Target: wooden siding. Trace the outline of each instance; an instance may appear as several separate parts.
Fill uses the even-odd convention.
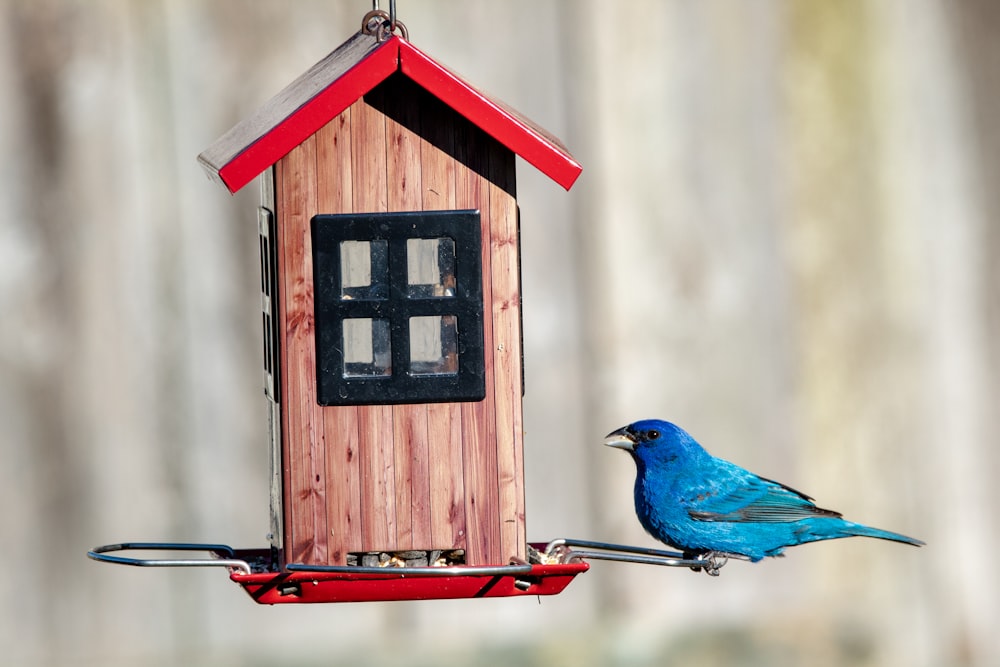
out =
[[[393,75],[277,162],[275,174],[279,242],[282,409],[285,551],[287,561],[317,564],[345,564],[348,552],[423,549],[465,549],[467,564],[497,564],[525,558],[517,212],[514,197],[514,154],[403,76]],[[316,368],[310,221],[314,214],[479,208],[481,215],[487,398],[481,402],[321,407],[315,401]]]

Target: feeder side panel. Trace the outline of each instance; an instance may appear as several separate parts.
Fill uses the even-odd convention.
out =
[[[327,565],[347,565],[347,553],[362,551],[360,468],[360,431],[357,408],[349,406],[322,409],[326,449],[326,490],[329,549]],[[353,107],[364,103],[359,101],[324,126],[317,134],[318,211],[328,213],[340,213],[353,211],[352,154],[351,117]]]
[[[497,468],[499,477],[501,541],[504,556],[526,560],[523,472],[522,376],[519,253],[514,154],[506,150],[491,152],[490,206],[492,271],[493,347],[496,400],[497,438]]]
[[[358,406],[360,433],[362,528],[363,551],[385,550],[393,548],[397,537],[393,439],[393,408],[387,405]],[[351,139],[352,144],[353,210],[359,212],[387,212],[387,169],[386,120],[384,115],[367,103],[358,103],[352,108]]]
[[[258,217],[260,240],[263,328],[265,372],[264,376],[270,449],[269,482],[270,509],[269,540],[270,546],[275,549],[283,549],[284,529],[284,504],[282,478],[283,462],[281,427],[280,392],[280,349],[278,291],[277,246],[275,186],[275,170],[273,165],[260,175],[261,206]]]
[[[317,140],[314,134],[277,163],[276,169],[280,248],[279,256],[282,345],[282,394],[284,401],[282,425],[285,441],[286,502],[288,539],[286,556],[293,562],[328,563],[328,530],[326,512],[326,471],[323,416],[315,397],[315,353],[310,220],[317,207],[317,193],[315,172]]]
[[[462,419],[461,405],[457,403],[437,403],[428,405],[429,425],[432,435],[429,439],[428,489],[430,493],[431,521],[431,542],[435,545],[450,545],[456,548],[466,548],[466,520],[464,494],[462,439],[461,435]],[[409,86],[408,96],[411,100],[417,93],[422,102],[420,106],[420,133],[424,139],[420,144],[420,159],[422,178],[421,203],[423,210],[446,210],[478,208],[478,202],[458,202],[456,172],[469,170],[453,158],[457,131],[467,126],[467,122],[407,79],[400,77],[401,82]]]
[[[431,549],[430,520],[430,493],[428,469],[428,417],[426,404],[402,404],[393,407],[395,496],[396,506],[396,544],[398,549]],[[369,93],[368,100],[380,109],[391,110],[385,118],[387,145],[387,196],[389,211],[421,211],[421,138],[405,126],[412,127],[419,117],[419,110],[412,100],[381,86]]]
[[[466,562],[475,565],[504,563],[500,542],[498,477],[496,473],[496,430],[495,397],[492,387],[495,382],[492,355],[485,354],[486,395],[483,401],[461,404],[464,471],[465,511],[467,530]],[[467,168],[458,171],[456,186],[460,205],[479,209],[482,241],[481,257],[484,309],[492,300],[492,282],[487,279],[491,271],[489,201],[490,189],[486,177],[490,150],[498,150],[499,146],[477,128],[464,123],[455,143],[456,157]],[[493,323],[491,317],[483,317],[484,350],[491,350],[493,346]]]
[[[525,556],[524,521],[517,209],[514,197],[514,153],[402,76],[394,76],[351,106],[277,164],[276,183],[279,220],[282,320],[282,412],[285,518],[285,553],[287,562],[344,565],[349,552],[464,548],[468,565],[502,564]],[[312,275],[311,218],[318,213],[479,209],[483,285],[486,398],[480,402],[319,407],[315,393],[317,368]]]

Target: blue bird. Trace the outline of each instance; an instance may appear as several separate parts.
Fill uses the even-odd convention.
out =
[[[604,444],[630,452],[637,468],[634,495],[636,513],[642,526],[655,538],[683,551],[686,557],[742,556],[754,562],[769,556],[780,556],[786,547],[815,541],[856,536],[872,537],[921,546],[922,541],[902,535],[846,521],[840,513],[817,507],[809,496],[782,484],[756,475],[732,463],[712,456],[688,433],[674,424],[659,420],[643,420],[609,433]]]

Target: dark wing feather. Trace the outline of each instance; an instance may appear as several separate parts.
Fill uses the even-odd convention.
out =
[[[700,521],[729,522],[788,522],[817,517],[841,517],[840,513],[817,507],[809,496],[783,484],[755,475],[733,465],[723,478],[724,483],[700,494],[688,504],[688,513],[692,519]]]

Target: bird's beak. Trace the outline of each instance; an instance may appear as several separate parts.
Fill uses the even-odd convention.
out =
[[[607,435],[604,441],[605,445],[611,447],[625,450],[632,453],[636,441],[633,435],[627,431],[627,427],[623,427]]]

